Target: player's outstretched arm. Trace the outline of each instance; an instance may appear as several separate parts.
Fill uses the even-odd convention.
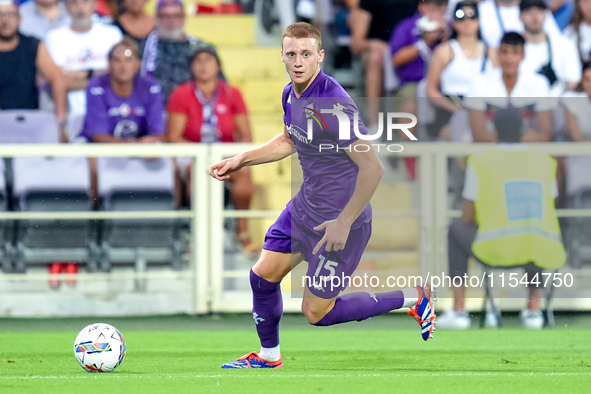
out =
[[[382,164],[373,149],[366,151],[360,148],[358,153],[355,149],[355,145],[360,144],[365,145],[363,141],[359,140],[350,145],[351,149],[346,151],[349,157],[358,165],[359,169],[355,185],[354,192],[343,210],[336,219],[328,221],[314,228],[314,230],[319,231],[325,230],[324,236],[316,246],[312,253],[316,254],[319,251],[324,243],[326,243],[326,252],[344,250],[349,232],[351,226],[363,211],[366,206],[375,192],[383,175],[385,170]]]
[[[278,135],[262,146],[225,160],[215,164],[210,167],[209,172],[212,177],[218,180],[228,180],[230,174],[237,171],[246,166],[252,166],[277,161],[289,156],[295,152],[295,147],[284,125],[284,132]]]

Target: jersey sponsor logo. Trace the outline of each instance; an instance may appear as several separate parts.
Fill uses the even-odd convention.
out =
[[[161,87],[158,85],[152,85],[149,90],[150,93],[153,94],[157,94],[161,92]]]
[[[123,103],[117,107],[111,107],[108,111],[108,116],[118,116],[127,117],[131,115],[136,116],[144,116],[146,112],[144,107],[130,107],[127,103]]]
[[[287,128],[288,133],[301,142],[306,144],[310,144],[311,140],[306,137],[305,134],[304,130],[297,126],[292,124],[286,126]]]

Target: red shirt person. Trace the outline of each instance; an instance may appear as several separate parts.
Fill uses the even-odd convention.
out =
[[[174,90],[169,101],[167,108],[173,119],[173,125],[185,123],[183,137],[185,141],[206,143],[225,142],[244,142],[245,136],[239,135],[242,130],[237,126],[236,117],[244,117],[247,123],[247,109],[241,93],[236,87],[231,86],[223,80],[217,80],[214,91],[208,98],[196,81],[187,82]],[[215,120],[210,116],[215,114]]]
[[[190,66],[193,80],[181,85],[172,92],[167,107],[169,115],[168,120],[168,141],[173,142],[223,143],[232,142],[252,142],[252,138],[245,103],[240,91],[218,77],[221,66],[219,58],[215,48],[209,45],[204,45],[196,49],[190,57]],[[250,203],[254,188],[249,168],[245,168],[233,174],[229,181],[232,185],[230,197],[235,209],[249,209]],[[238,219],[236,227],[237,238],[248,253],[254,251],[247,230],[247,219]],[[186,168],[188,174],[190,175],[190,168]],[[192,189],[188,186],[187,193]]]

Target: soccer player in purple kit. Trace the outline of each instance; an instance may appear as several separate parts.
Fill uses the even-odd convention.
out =
[[[283,310],[280,282],[300,261],[308,260],[307,283],[302,304],[302,311],[311,325],[326,326],[352,321],[360,321],[404,307],[410,308],[409,313],[419,322],[422,337],[425,341],[432,337],[435,317],[430,285],[374,294],[358,292],[337,296],[348,285],[342,282],[335,289],[321,278],[349,276],[355,271],[371,234],[371,207],[369,202],[383,175],[384,169],[375,152],[354,135],[347,140],[341,139],[335,116],[324,116],[319,125],[315,123],[312,135],[306,133],[308,121],[307,115],[317,113],[321,106],[326,109],[336,108],[346,111],[350,117],[358,109],[345,91],[333,78],[321,72],[320,65],[324,58],[320,32],[309,23],[296,23],[285,30],[282,39],[282,60],[292,81],[283,90],[284,131],[263,146],[222,161],[210,167],[210,176],[223,181],[232,173],[243,167],[278,161],[297,151],[304,174],[304,181],[301,188],[267,232],[261,256],[250,272],[250,281],[253,294],[253,315],[261,345],[261,352],[253,352],[221,366],[228,369],[243,368],[283,368],[279,344],[279,325]],[[368,134],[360,119],[357,128],[363,134]],[[340,147],[329,151],[320,149],[320,145]]]

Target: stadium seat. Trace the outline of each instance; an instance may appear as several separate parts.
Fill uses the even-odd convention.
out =
[[[250,15],[216,15],[208,14],[203,16],[198,15],[187,18],[185,26],[186,33],[195,36],[212,43],[217,46],[255,47],[255,23],[254,18]],[[235,33],[240,31],[240,35]]]
[[[269,114],[261,113],[250,114],[249,118],[251,126],[254,143],[264,143],[283,132],[284,128],[282,113]]]
[[[87,158],[16,157],[10,161],[12,169],[9,173],[12,177],[12,201],[15,210],[36,212],[85,211],[91,210],[90,187],[90,175]],[[15,223],[14,245],[9,244],[9,257],[12,261],[12,266],[5,265],[6,270],[20,272],[25,272],[27,264],[46,263],[57,261],[86,262],[92,267],[96,260],[95,225],[89,220],[22,220]],[[51,113],[36,111],[1,111],[0,116],[0,143],[59,143],[60,133],[55,117]]]
[[[224,69],[224,73],[232,84],[243,83],[250,80],[275,80],[284,81],[284,87],[289,81],[283,63],[281,63],[281,53],[279,48],[270,48],[256,47],[252,48],[234,47],[220,47],[218,51]],[[256,67],[251,66],[256,63]]]
[[[288,184],[289,187],[291,176],[291,165],[292,161],[289,157],[285,159],[274,163],[269,163],[263,166],[257,166],[252,168],[252,175],[253,183],[258,184]],[[297,165],[300,163],[293,162]]]
[[[385,183],[381,183],[372,198],[371,202],[374,212],[372,237],[369,242],[367,249],[373,251],[415,250],[418,242],[419,227],[417,218],[411,217],[380,217],[377,212],[381,210],[397,210],[402,211],[409,210],[411,206],[411,193],[408,183],[399,182],[393,184]]]
[[[97,163],[98,193],[102,200],[102,211],[162,211],[175,209],[175,185],[173,161],[169,158],[150,159],[134,158],[98,158]],[[103,254],[100,266],[102,270],[109,270],[112,263],[134,263],[138,272],[146,271],[148,263],[156,263],[164,265],[171,265],[173,269],[182,269],[183,239],[180,235],[181,227],[180,221],[175,219],[119,219],[105,221],[103,225],[101,243]]]
[[[42,157],[18,157],[13,159],[14,182],[13,186],[14,204],[15,209],[28,212],[75,212],[92,210],[92,201],[90,195],[90,170],[86,157],[64,157],[60,158]],[[96,235],[96,224],[90,220],[55,219],[49,220],[38,220],[22,220],[17,222],[15,242],[16,243],[15,270],[19,272],[24,271],[26,265],[37,263],[48,263],[53,261],[86,262],[90,271],[96,269],[98,254]]]
[[[281,100],[281,95],[284,88],[287,83],[283,80],[273,80],[269,81],[265,80],[251,80],[239,86],[242,90],[246,102],[251,113],[279,114],[283,114],[283,110]]]
[[[59,131],[57,122],[53,113],[31,110],[8,110],[0,112],[0,143],[6,144],[23,143],[59,143]]]

